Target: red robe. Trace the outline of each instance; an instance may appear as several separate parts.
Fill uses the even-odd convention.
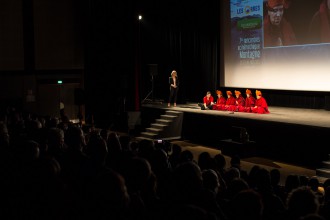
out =
[[[268,106],[266,101],[265,98],[261,97],[260,98],[256,100],[256,104],[254,108],[252,108],[252,112],[254,113],[265,114],[270,113],[268,109]]]
[[[235,105],[236,101],[236,97],[235,99],[233,96],[229,96],[231,97],[228,97],[225,104],[221,110],[225,110],[230,111],[230,106]]]
[[[245,104],[244,111],[247,112],[252,112],[252,110],[251,110],[255,105],[256,99],[252,96],[248,97],[247,96],[245,100]]]
[[[239,111],[243,112],[244,110],[245,103],[245,99],[240,95],[235,99],[235,104],[230,106],[229,109],[229,111]]]
[[[212,105],[211,104],[213,101],[214,103],[214,99],[213,96],[210,96],[209,99],[206,95],[203,99],[203,103],[207,105],[206,106]]]
[[[213,109],[215,110],[219,110],[223,109],[223,108],[226,103],[226,98],[225,98],[222,96],[221,96],[217,98],[217,102],[216,102],[214,106],[213,104]]]

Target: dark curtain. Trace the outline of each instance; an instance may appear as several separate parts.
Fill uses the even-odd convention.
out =
[[[141,94],[146,95],[150,88],[150,76],[146,68],[147,64],[154,63],[158,64],[158,75],[154,77],[154,97],[167,101],[169,93],[168,77],[173,69],[177,70],[180,82],[178,98],[178,103],[184,103],[188,101],[196,102],[201,100],[207,90],[214,92],[218,85],[219,78],[220,48],[220,1],[213,0],[211,1],[199,1],[185,2],[171,1],[159,8],[159,12],[154,10],[150,13],[147,13],[143,21],[141,33],[143,55],[142,62],[145,67],[142,71],[141,88]]]

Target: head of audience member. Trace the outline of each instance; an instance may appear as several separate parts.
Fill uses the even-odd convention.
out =
[[[0,122],[0,148],[5,148],[5,149],[9,147],[9,138],[10,140],[8,129],[6,124],[2,122]]]
[[[100,133],[101,136],[107,143],[109,135],[110,134],[110,130],[106,128],[105,128],[101,130]]]
[[[119,137],[117,133],[115,132],[111,132],[110,134],[109,132],[107,143],[109,152],[116,153],[120,152],[122,149]]]
[[[108,154],[108,150],[106,141],[97,133],[96,132],[92,132],[89,140],[86,147],[86,152],[90,158],[94,165],[101,165],[101,166],[105,165],[106,161],[106,158]]]
[[[280,170],[276,168],[272,169],[270,172],[271,182],[272,186],[276,186],[280,184],[280,180],[281,176]]]
[[[48,149],[49,153],[53,155],[57,155],[58,153],[62,153],[66,151],[66,146],[64,142],[64,132],[62,129],[53,127],[51,128],[50,128],[47,134],[47,141]]]
[[[190,162],[194,160],[193,153],[189,150],[185,150],[181,152],[179,161],[181,162],[179,163]]]
[[[227,96],[228,98],[232,96],[232,92],[230,91],[226,91]]]
[[[56,117],[51,117],[47,120],[46,121],[46,127],[51,128],[58,127],[60,122],[60,120]]]
[[[215,159],[216,166],[218,170],[222,170],[223,171],[225,169],[226,165],[226,160],[223,154],[218,154],[214,156],[214,161]]]
[[[256,165],[252,166],[252,167],[248,175],[248,182],[250,187],[252,188],[256,188],[257,179],[258,175],[258,173],[261,168],[259,165]]]
[[[262,194],[272,193],[273,188],[272,187],[271,182],[271,178],[270,173],[267,169],[263,168],[262,168],[258,170],[256,174],[256,185],[255,185],[258,192],[259,192]]]
[[[213,192],[216,194],[217,194],[220,186],[220,184],[219,180],[218,175],[215,171],[216,170],[211,169],[207,169],[202,171],[203,185],[204,188]]]
[[[288,195],[287,202],[287,209],[290,219],[299,219],[309,214],[315,214],[318,212],[319,208],[319,202],[315,193],[308,187],[302,186],[304,187],[299,187],[291,191],[292,192]]]
[[[290,174],[286,177],[285,184],[285,189],[287,193],[289,193],[293,190],[299,187],[300,185],[300,180],[299,175],[294,174]]]
[[[209,169],[211,164],[211,160],[212,160],[210,153],[205,151],[206,152],[202,152],[198,157],[198,164],[201,170],[203,171],[205,169]]]
[[[226,195],[227,199],[231,200],[232,199],[240,192],[246,190],[250,189],[250,187],[248,183],[243,179],[238,177],[236,177],[230,181],[227,181],[227,188]]]
[[[323,183],[323,188],[326,189],[328,187],[330,187],[330,178],[329,178],[325,179],[325,181]]]
[[[169,171],[171,167],[169,160],[168,155],[165,150],[161,148],[156,148],[158,149],[155,149],[149,162],[150,162],[152,169],[154,173],[157,177],[166,175]]]
[[[148,187],[148,183],[153,173],[150,162],[146,159],[141,157],[135,157],[127,160],[127,163],[123,169],[123,176],[125,180],[127,188],[129,193],[140,193]]]
[[[85,137],[83,130],[79,127],[74,126],[70,126],[65,132],[65,136],[64,134],[65,139],[65,143],[67,144],[69,152],[70,151],[80,151],[82,152],[84,147],[86,146],[86,142]]]
[[[308,186],[308,185],[310,178],[308,176],[304,175],[299,175],[300,185],[301,186]]]
[[[249,97],[250,97],[252,93],[251,90],[247,89],[246,90],[246,96]]]
[[[317,214],[309,214],[301,218],[299,219],[301,220],[325,220],[327,219],[322,216],[323,215]]]
[[[260,90],[256,90],[256,98],[259,99],[261,98],[262,94]]]
[[[139,156],[146,159],[150,161],[152,159],[154,151],[155,151],[155,144],[153,140],[145,139],[143,139],[139,141],[138,152],[137,150],[138,156]]]
[[[231,216],[233,220],[246,219],[251,219],[260,220],[262,219],[263,211],[263,203],[261,195],[256,192],[252,190],[244,190],[240,192],[233,198],[232,203]]]
[[[227,184],[228,184],[233,180],[237,178],[241,178],[240,174],[240,170],[238,168],[234,167],[231,167],[227,169],[225,173],[224,178]]]
[[[283,18],[284,8],[284,0],[268,0],[267,5],[268,16],[269,16],[271,24],[277,26],[279,26],[281,23]]]
[[[308,185],[312,191],[317,192],[320,185],[319,181],[317,177],[311,177],[308,182]]]
[[[175,168],[180,161],[180,156],[182,152],[182,148],[177,144],[173,144],[172,147],[172,152],[169,156],[169,160],[172,168]]]
[[[165,219],[177,220],[188,219],[198,219],[209,220],[213,220],[217,219],[214,214],[213,212],[208,211],[205,209],[197,205],[191,204],[177,204],[173,206],[168,210],[167,216],[169,216]]]
[[[330,200],[330,186],[324,186],[323,184],[324,194],[324,202],[325,204],[329,204]]]
[[[233,155],[231,158],[230,163],[232,168],[233,167],[238,168],[240,171],[241,167],[241,160],[239,155]]]
[[[175,196],[183,196],[183,198],[189,198],[191,194],[192,195],[197,193],[202,189],[203,183],[202,173],[199,166],[195,162],[189,161],[190,162],[185,162],[178,165],[173,171],[173,180],[174,186],[178,195]]]
[[[120,143],[123,151],[131,151],[130,145],[131,139],[132,138],[128,135],[120,135],[119,138]]]
[[[114,214],[123,215],[124,212],[127,212],[130,200],[130,197],[127,189],[125,180],[123,176],[115,171],[111,170],[107,170],[106,172],[101,172],[97,177],[94,182],[95,185],[92,189],[93,198],[95,202],[95,204],[101,212],[107,216],[115,215],[118,219],[123,219],[118,217]]]
[[[16,152],[19,158],[26,162],[30,162],[35,161],[40,157],[40,152],[39,143],[35,141],[31,140],[24,140],[17,144],[16,147]]]

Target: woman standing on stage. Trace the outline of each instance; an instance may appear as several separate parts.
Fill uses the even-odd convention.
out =
[[[170,90],[169,98],[168,103],[168,107],[170,107],[171,103],[172,99],[174,103],[174,107],[176,107],[177,95],[179,87],[177,86],[179,86],[179,82],[176,70],[173,70],[171,73],[171,77],[169,78]]]

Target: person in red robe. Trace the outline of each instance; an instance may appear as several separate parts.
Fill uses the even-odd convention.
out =
[[[235,105],[236,101],[235,97],[232,96],[232,92],[230,91],[226,91],[227,97],[227,99],[225,105],[224,105],[222,110],[230,111],[230,106]]]
[[[320,7],[318,11],[313,15],[310,25],[309,30],[310,35],[309,37],[310,43],[329,43],[330,41],[330,21],[329,23],[330,15],[330,0],[323,0],[320,5]]]
[[[212,107],[215,103],[214,104],[214,100],[213,96],[212,96],[210,91],[207,91],[207,92],[203,99],[203,105],[202,103],[198,103],[198,106],[201,107],[201,110],[205,110],[212,109]]]
[[[247,89],[246,90],[246,94],[245,103],[244,112],[252,112],[252,110],[251,110],[255,105],[256,100],[252,95],[252,94],[251,90]]]
[[[266,3],[267,15],[264,19],[264,47],[269,47],[284,46],[297,44],[296,36],[289,22],[283,17],[285,4],[284,0],[270,0]]]
[[[214,106],[213,104],[213,110],[219,110],[223,109],[223,108],[226,103],[226,98],[225,98],[220,90],[217,90],[216,92],[217,96],[217,100],[215,104]]]
[[[235,90],[235,104],[230,106],[229,110],[231,111],[235,111],[238,112],[236,111],[242,112],[244,111],[245,101],[245,100],[241,94],[241,92],[237,90]]]
[[[262,97],[262,95],[261,91],[257,90],[256,91],[256,95],[257,99],[256,100],[255,106],[256,107],[252,108],[252,112],[254,113],[265,114],[270,113],[268,107],[268,105],[264,97]]]

